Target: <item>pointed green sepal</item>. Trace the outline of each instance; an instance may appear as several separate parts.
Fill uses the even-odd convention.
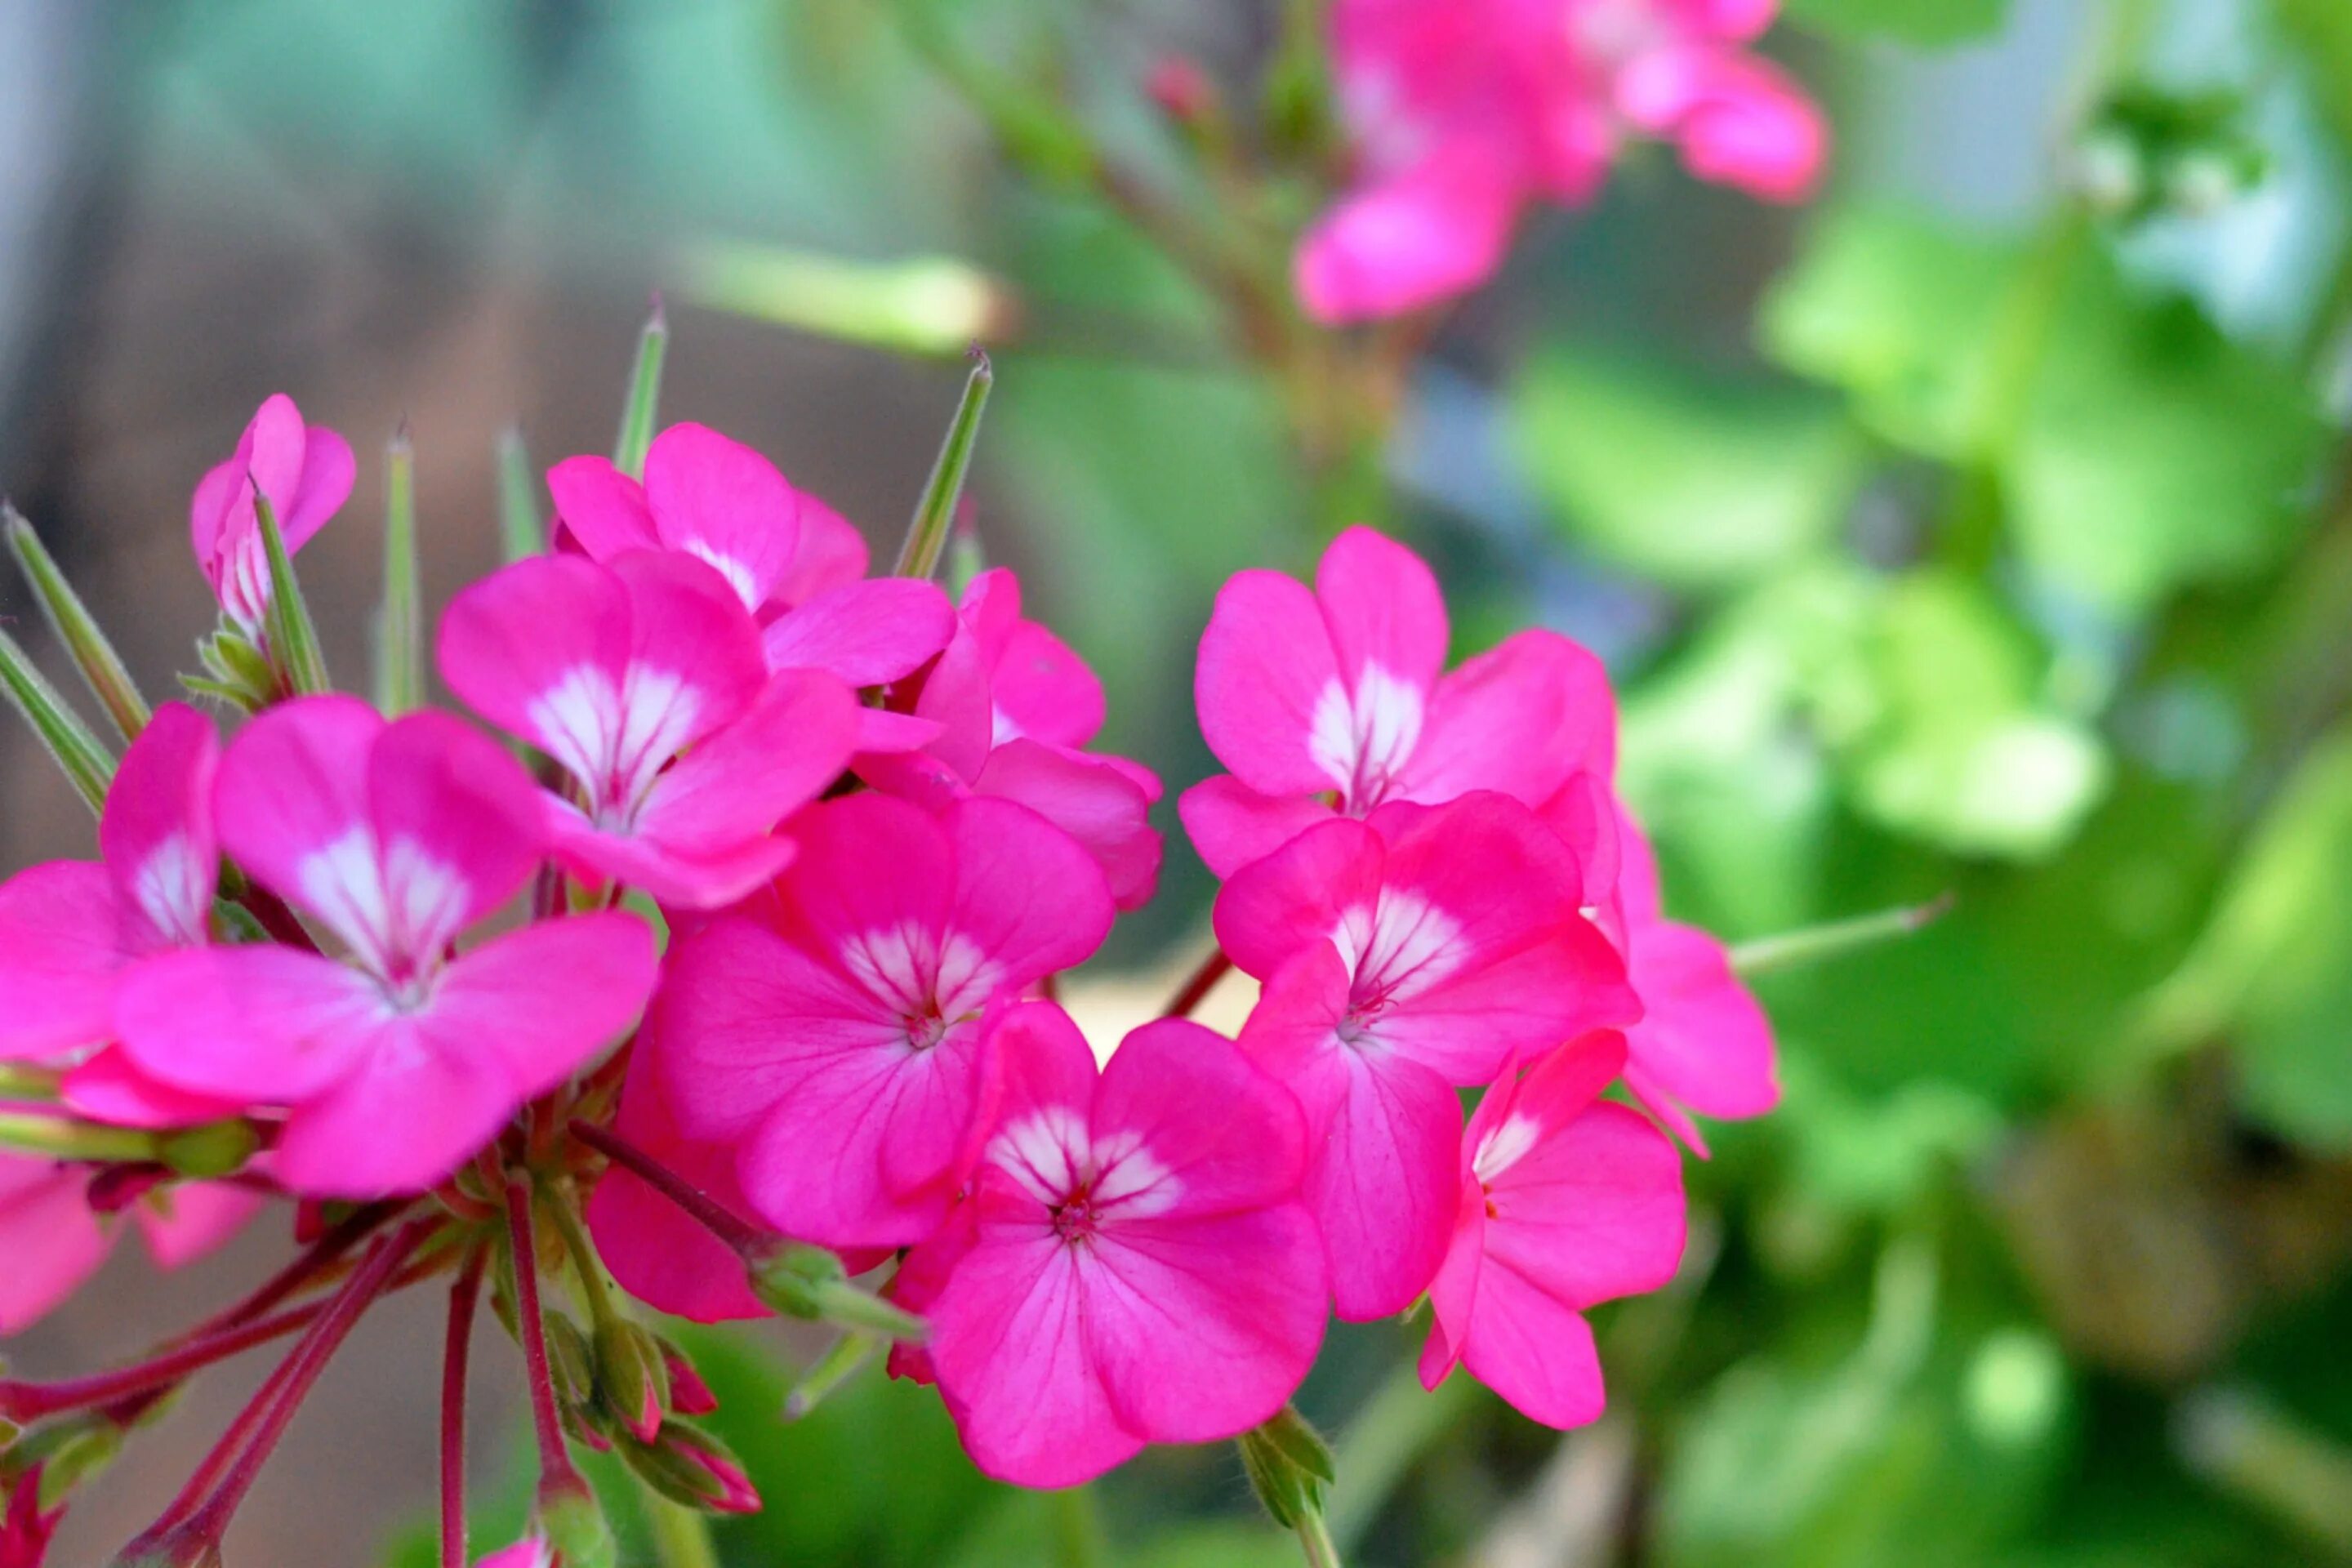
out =
[[[668,338],[666,310],[657,295],[640,334],[614,452],[614,465],[633,479],[641,479],[656,425],[660,388]]]
[[[1310,1519],[1320,1517],[1326,1492],[1336,1478],[1336,1463],[1328,1443],[1295,1408],[1286,1405],[1271,1419],[1235,1439],[1253,1489],[1277,1524],[1295,1531]]]
[[[261,647],[240,629],[225,624],[195,644],[199,660],[206,674],[201,677],[183,673],[179,678],[182,687],[195,695],[213,698],[248,714],[257,713],[278,698],[279,681]]]
[[[404,424],[387,445],[383,598],[377,629],[376,705],[388,717],[396,717],[424,706],[425,689],[412,444]]]
[[[540,1528],[556,1552],[556,1561],[566,1568],[614,1568],[618,1555],[617,1542],[604,1512],[586,1483],[573,1473],[541,1485],[536,1503]]]
[[[511,563],[544,553],[548,546],[547,532],[537,500],[536,482],[524,438],[519,426],[510,425],[499,435],[496,450],[499,531],[504,560]]]
[[[115,759],[32,662],[21,646],[5,631],[0,631],[0,686],[5,686],[10,703],[24,718],[93,812],[101,812],[115,769]]]
[[[265,620],[267,651],[280,679],[280,692],[285,695],[316,695],[332,689],[314,623],[296,575],[272,502],[257,489],[254,495],[256,521],[263,541],[270,585],[270,595]]]
[[[1780,970],[1805,966],[1908,936],[1933,923],[1949,910],[1955,900],[1948,892],[1920,905],[1900,907],[1740,943],[1729,949],[1731,966],[1743,976],[1752,977]]]
[[[975,363],[920,499],[892,573],[894,576],[929,578],[937,572],[953,526],[977,438],[982,416],[993,384],[992,364],[985,353],[976,348],[971,352]]]
[[[121,657],[39,539],[30,523],[10,505],[0,501],[0,528],[5,528],[7,543],[50,625],[93,695],[100,701],[124,740],[136,739],[152,712]]]

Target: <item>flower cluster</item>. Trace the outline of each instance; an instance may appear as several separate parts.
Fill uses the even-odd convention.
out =
[[[1084,1039],[1055,990],[1157,882],[1159,780],[1136,762],[1089,749],[1105,719],[1102,688],[1077,655],[1024,612],[1010,571],[978,571],[953,599],[928,579],[954,497],[929,498],[900,575],[871,577],[859,533],[753,451],[698,425],[551,469],[554,539],[457,595],[433,644],[443,683],[480,721],[327,691],[290,558],[351,490],[351,448],[275,397],[194,495],[193,541],[223,611],[194,689],[247,714],[232,734],[184,702],[147,710],[108,657],[83,660],[130,742],[103,788],[100,861],[38,865],[0,887],[2,1332],[39,1318],[95,1268],[127,1213],[170,1267],[283,1200],[305,1251],[245,1301],[135,1366],[62,1384],[0,1381],[6,1568],[35,1563],[70,1483],[196,1369],[271,1338],[299,1335],[285,1365],[125,1562],[214,1562],[230,1513],[327,1357],[377,1296],[448,1275],[454,1387],[484,1279],[530,1367],[541,1461],[538,1534],[495,1561],[591,1564],[610,1544],[567,1445],[614,1449],[663,1496],[721,1512],[759,1504],[744,1472],[702,1426],[710,1392],[630,1302],[704,1322],[782,1311],[896,1342],[892,1370],[936,1384],[981,1468],[1033,1487],[1081,1482],[1150,1445],[1234,1438],[1284,1415],[1327,1324],[1431,1308],[1424,1382],[1462,1364],[1535,1419],[1564,1426],[1593,1419],[1603,1395],[1586,1308],[1667,1281],[1684,1240],[1678,1154],[1665,1131],[1602,1090],[1616,1082],[1696,1149],[1694,1116],[1753,1116],[1774,1100],[1770,1035],[1718,942],[1663,919],[1647,847],[1613,791],[1613,705],[1600,666],[1564,637],[1529,630],[1448,672],[1446,616],[1431,571],[1403,546],[1359,528],[1331,543],[1313,583],[1244,571],[1222,591],[1199,651],[1199,719],[1225,773],[1184,793],[1181,820],[1217,874],[1216,954],[1166,1013],[1116,1044]],[[1262,986],[1236,1039],[1186,1016],[1230,964]],[[443,1560],[463,1562],[462,1500],[455,1500]]]
[[[1826,132],[1817,110],[1780,70],[1747,49],[1772,21],[1778,0],[1339,0],[1331,9],[1332,60],[1359,165],[1355,188],[1307,234],[1297,258],[1297,289],[1308,310],[1325,321],[1349,321],[1407,311],[1472,289],[1499,268],[1523,208],[1536,201],[1582,205],[1598,195],[1624,142],[1638,137],[1672,142],[1694,174],[1780,202],[1810,194],[1825,158]]]

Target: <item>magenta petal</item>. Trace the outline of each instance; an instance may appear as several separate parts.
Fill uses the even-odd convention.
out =
[[[813,596],[767,625],[762,633],[770,669],[824,669],[856,688],[888,683],[909,675],[945,647],[954,629],[954,611],[941,590],[930,582],[892,578],[851,583]]]
[[[1300,949],[1328,942],[1339,931],[1348,911],[1372,907],[1379,896],[1387,847],[1372,827],[1353,820],[1328,819],[1235,873],[1222,890],[1214,906],[1213,923],[1221,947],[1244,972],[1265,979]]]
[[[1116,762],[1025,740],[1013,740],[996,746],[972,786],[976,793],[1010,800],[1030,807],[1080,843],[1097,863],[1119,908],[1132,910],[1150,900],[1162,858],[1160,837],[1149,822],[1150,797]]]
[[[1377,667],[1391,679],[1419,690],[1429,688],[1444,667],[1449,628],[1443,599],[1433,572],[1417,554],[1369,527],[1355,526],[1343,531],[1327,549],[1317,569],[1316,594],[1342,675],[1353,688],[1369,667]]]
[[[620,578],[589,560],[551,555],[535,557],[505,567],[460,592],[445,611],[438,633],[437,664],[444,679],[465,704],[504,731],[530,740],[579,776],[593,774],[598,753],[581,724],[548,704],[549,694],[572,689],[586,693],[588,677],[603,690],[617,694],[624,684],[631,643],[632,611],[627,589]]]
[[[1283,796],[1327,791],[1339,782],[1316,758],[1311,743],[1326,703],[1341,694],[1339,667],[1316,597],[1302,584],[1280,574],[1253,570],[1238,573],[1223,586],[1201,643],[1195,678],[1195,696],[1202,732],[1213,753],[1241,781],[1262,794]]]
[[[101,1264],[110,1246],[110,1239],[87,1202],[87,1171],[39,1159],[0,1152],[0,1254],[11,1261],[0,1273],[0,1338],[20,1332],[64,1301]]]
[[[143,1071],[121,1046],[107,1047],[67,1072],[60,1086],[61,1102],[80,1116],[120,1126],[163,1129],[190,1126],[239,1113],[247,1103],[242,1100],[197,1094],[171,1085]]]
[[[1458,1198],[1455,1167],[1461,1123],[1459,1101],[1442,1078],[1407,1060],[1368,1057],[1336,1045],[1318,1075],[1295,1084],[1312,1111],[1318,1101],[1328,1108],[1327,1136],[1307,1179],[1307,1198],[1324,1240],[1337,1313],[1346,1321],[1365,1321],[1402,1311],[1427,1289],[1444,1258]]]
[[[989,1237],[962,1258],[930,1315],[935,1328],[930,1355],[968,1452],[983,1472],[1018,1485],[1046,1488],[1077,1485],[1115,1467],[1142,1448],[1144,1439],[1121,1426],[1087,1351],[1085,1320],[1088,1300],[1087,1281],[1073,1250],[1061,1243],[1041,1218],[1032,1235]]]
[[[1231,775],[1219,773],[1183,792],[1178,802],[1179,814],[1198,855],[1217,878],[1230,878],[1245,866],[1275,852],[1298,835],[1333,816],[1332,807],[1315,795],[1270,796],[1259,794]]]
[[[1697,928],[1662,921],[1638,928],[1632,935],[1633,984],[1645,1004],[1644,1016],[1626,1030],[1633,1063],[1644,1083],[1703,1116],[1738,1120],[1764,1114],[1777,1105],[1780,1095],[1770,1021],[1733,968],[1723,943]]]
[[[558,519],[592,560],[607,561],[629,551],[659,548],[661,543],[642,487],[602,457],[583,456],[568,458],[555,465],[546,475]]]
[[[1089,958],[1108,933],[1117,913],[1103,873],[1080,844],[1032,810],[1006,801],[973,797],[954,806],[944,820],[954,847],[957,867],[955,899],[948,916],[949,928],[975,942],[1000,973],[1000,984],[1015,989]]]
[[[759,1319],[769,1314],[751,1290],[740,1257],[628,1168],[615,1163],[597,1180],[585,1214],[600,1254],[624,1288],[660,1311],[702,1322]],[[734,1182],[732,1150],[720,1145],[693,1143],[681,1136],[652,1063],[656,1048],[644,1035],[629,1067],[614,1131],[738,1215],[749,1212]]]
[[[661,731],[675,738],[671,750],[682,749],[725,725],[749,707],[767,682],[767,669],[757,625],[719,573],[691,556],[673,552],[637,552],[616,558],[610,567],[627,587],[631,608],[632,721],[651,727],[654,720],[633,710],[646,696],[645,671],[659,672],[691,705],[681,728]]]
[[[719,910],[740,900],[767,884],[794,860],[798,846],[789,837],[751,837],[707,849],[675,847],[647,837],[604,832],[588,826],[568,804],[550,798],[546,816],[556,858],[571,872],[591,885],[612,881],[642,892],[666,908],[680,910]]]
[[[655,984],[656,955],[653,933],[635,913],[614,910],[540,921],[485,942],[456,959],[439,978],[420,1026],[453,1058],[469,1057],[501,1065],[503,1077],[526,1099],[551,1089],[618,1037],[636,1018]]]
[[[1522,199],[1519,182],[1501,160],[1465,137],[1441,145],[1432,155],[1402,174],[1351,195],[1318,223],[1302,244],[1294,265],[1297,288],[1308,312],[1322,321],[1335,323],[1393,315],[1465,293],[1486,280],[1501,264]]]
[[[831,956],[876,931],[908,926],[924,931],[938,931],[947,915],[957,875],[955,854],[945,825],[915,805],[877,795],[861,793],[825,802],[796,815],[793,828],[801,851],[785,885],[789,904],[807,931],[814,948]]]
[[[159,1189],[142,1198],[131,1211],[152,1258],[160,1268],[175,1269],[209,1254],[234,1237],[267,1202],[263,1194],[227,1182],[184,1182]]]
[[[1474,1307],[1461,1345],[1463,1363],[1476,1377],[1531,1420],[1563,1430],[1598,1420],[1606,1405],[1601,1369],[1589,1324],[1580,1313],[1559,1303],[1513,1271],[1489,1259],[1477,1275]]]
[[[427,710],[404,716],[384,728],[370,752],[367,776],[369,816],[385,897],[396,910],[385,924],[410,956],[435,958],[468,926],[506,903],[531,876],[544,844],[539,793],[520,763],[501,746],[448,714]]]
[[[463,1047],[433,1037],[414,1019],[394,1017],[363,1035],[347,1037],[352,1058],[348,1071],[320,1092],[302,1099],[289,1114],[275,1151],[273,1171],[289,1190],[313,1197],[372,1198],[425,1190],[444,1179],[494,1138],[524,1099],[497,1058],[470,1036]]]
[[[192,945],[206,940],[219,866],[211,801],[220,751],[212,721],[183,702],[159,705],[146,727],[126,751],[108,794],[99,834],[101,850],[126,910],[140,912],[152,928],[155,944]]]
[[[150,939],[143,918],[126,917],[107,868],[95,863],[58,861],[32,867],[0,886],[0,1060],[39,1060],[98,1043],[112,1033],[111,1011],[121,972],[131,953]]]
[[[793,561],[800,534],[800,497],[775,467],[756,451],[704,426],[681,422],[664,430],[652,442],[645,464],[645,493],[664,544],[703,559],[725,577],[749,611],[765,603]]]
[[[781,820],[838,780],[847,766],[859,729],[856,699],[836,678],[811,670],[788,670],[772,677],[748,711],[687,754],[657,780],[637,818],[637,831],[672,849],[708,855],[765,835]]]
[[[122,1044],[141,1070],[181,1089],[249,1104],[290,1104],[320,1092],[352,1070],[388,1013],[381,991],[364,974],[317,954],[275,946],[189,949],[147,960],[126,975],[115,1009]]]
[[[860,581],[867,574],[869,550],[860,531],[821,499],[803,489],[800,493],[800,540],[789,567],[772,593],[771,603],[791,608],[803,604],[817,595]]]
[[[296,487],[287,503],[281,530],[289,553],[298,549],[332,518],[349,498],[355,481],[356,467],[353,450],[344,437],[324,426],[311,426],[306,428],[301,465]]]
[[[1547,1121],[1533,1148],[1486,1179],[1489,1215],[1484,1242],[1490,1272],[1498,1264],[1573,1309],[1657,1289],[1674,1278],[1685,1242],[1685,1212],[1679,1156],[1671,1142],[1636,1111],[1617,1103],[1597,1103],[1560,1125],[1543,1119],[1537,1089],[1522,1099],[1520,1113]],[[1508,1142],[1507,1123],[1497,1142]]]
[[[1473,790],[1496,790],[1532,805],[1543,803],[1570,773],[1581,770],[1607,778],[1614,766],[1615,711],[1605,671],[1594,656],[1557,634],[1535,629],[1518,634],[1438,680],[1423,732],[1400,784],[1415,799],[1436,805]]]
[[[991,668],[991,686],[998,735],[1024,735],[1055,745],[1079,748],[1094,739],[1105,719],[1105,698],[1098,679],[1078,656],[1042,624],[1024,619],[1011,628]]]
[[[312,908],[304,876],[305,861],[368,826],[368,759],[385,721],[371,706],[354,697],[329,695],[299,699],[269,710],[248,724],[229,745],[221,761],[214,798],[221,847],[267,887],[296,904]]]
[[[1161,1019],[1129,1033],[1105,1068],[1092,1096],[1091,1125],[1097,1142],[1129,1136],[1140,1141],[1171,1186],[1150,1203],[1155,1215],[1171,1220],[1213,1215],[1281,1203],[1297,1194],[1307,1167],[1306,1125],[1296,1097],[1223,1037],[1183,1019]]]

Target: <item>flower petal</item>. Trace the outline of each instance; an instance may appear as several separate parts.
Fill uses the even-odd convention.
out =
[[[814,595],[765,626],[761,636],[770,669],[822,669],[857,688],[884,684],[908,676],[945,647],[955,626],[953,608],[937,584],[910,579],[892,578],[849,583]]]

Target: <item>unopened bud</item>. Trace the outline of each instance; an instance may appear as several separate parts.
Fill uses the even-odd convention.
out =
[[[622,1318],[610,1317],[597,1326],[593,1342],[596,1389],[604,1409],[641,1442],[652,1442],[660,1430],[669,1394],[667,1372],[658,1342],[645,1329]]]
[[[1237,1438],[1242,1459],[1255,1492],[1277,1524],[1291,1530],[1322,1510],[1325,1491],[1337,1476],[1332,1452],[1319,1434],[1293,1407],[1286,1406],[1275,1417]]]
[[[1162,112],[1181,123],[1194,124],[1220,112],[1220,96],[1213,81],[1196,60],[1177,53],[1161,57],[1149,71],[1145,90]]]
[[[556,1561],[565,1568],[614,1568],[618,1548],[608,1521],[589,1487],[574,1473],[542,1481],[538,1499],[539,1532]]]
[[[670,1341],[657,1337],[669,1389],[668,1407],[680,1415],[702,1415],[717,1411],[719,1404],[716,1394],[682,1349]]]
[[[258,643],[236,627],[226,625],[197,643],[198,658],[206,673],[204,678],[184,676],[181,682],[197,694],[218,698],[250,714],[268,706],[277,693],[277,678]]]
[[[767,1259],[751,1269],[752,1291],[762,1303],[782,1315],[872,1331],[896,1340],[921,1342],[928,1338],[928,1324],[919,1317],[850,1285],[841,1258],[827,1250],[800,1243],[784,1243]]]
[[[706,1511],[728,1513],[751,1513],[761,1508],[760,1497],[742,1465],[717,1436],[690,1422],[676,1419],[665,1426],[653,1443],[625,1442],[619,1446],[622,1457],[650,1489],[684,1506]]]
[[[259,1138],[252,1123],[242,1118],[229,1118],[163,1134],[159,1152],[162,1162],[182,1175],[197,1178],[216,1178],[239,1170],[258,1148]]]

